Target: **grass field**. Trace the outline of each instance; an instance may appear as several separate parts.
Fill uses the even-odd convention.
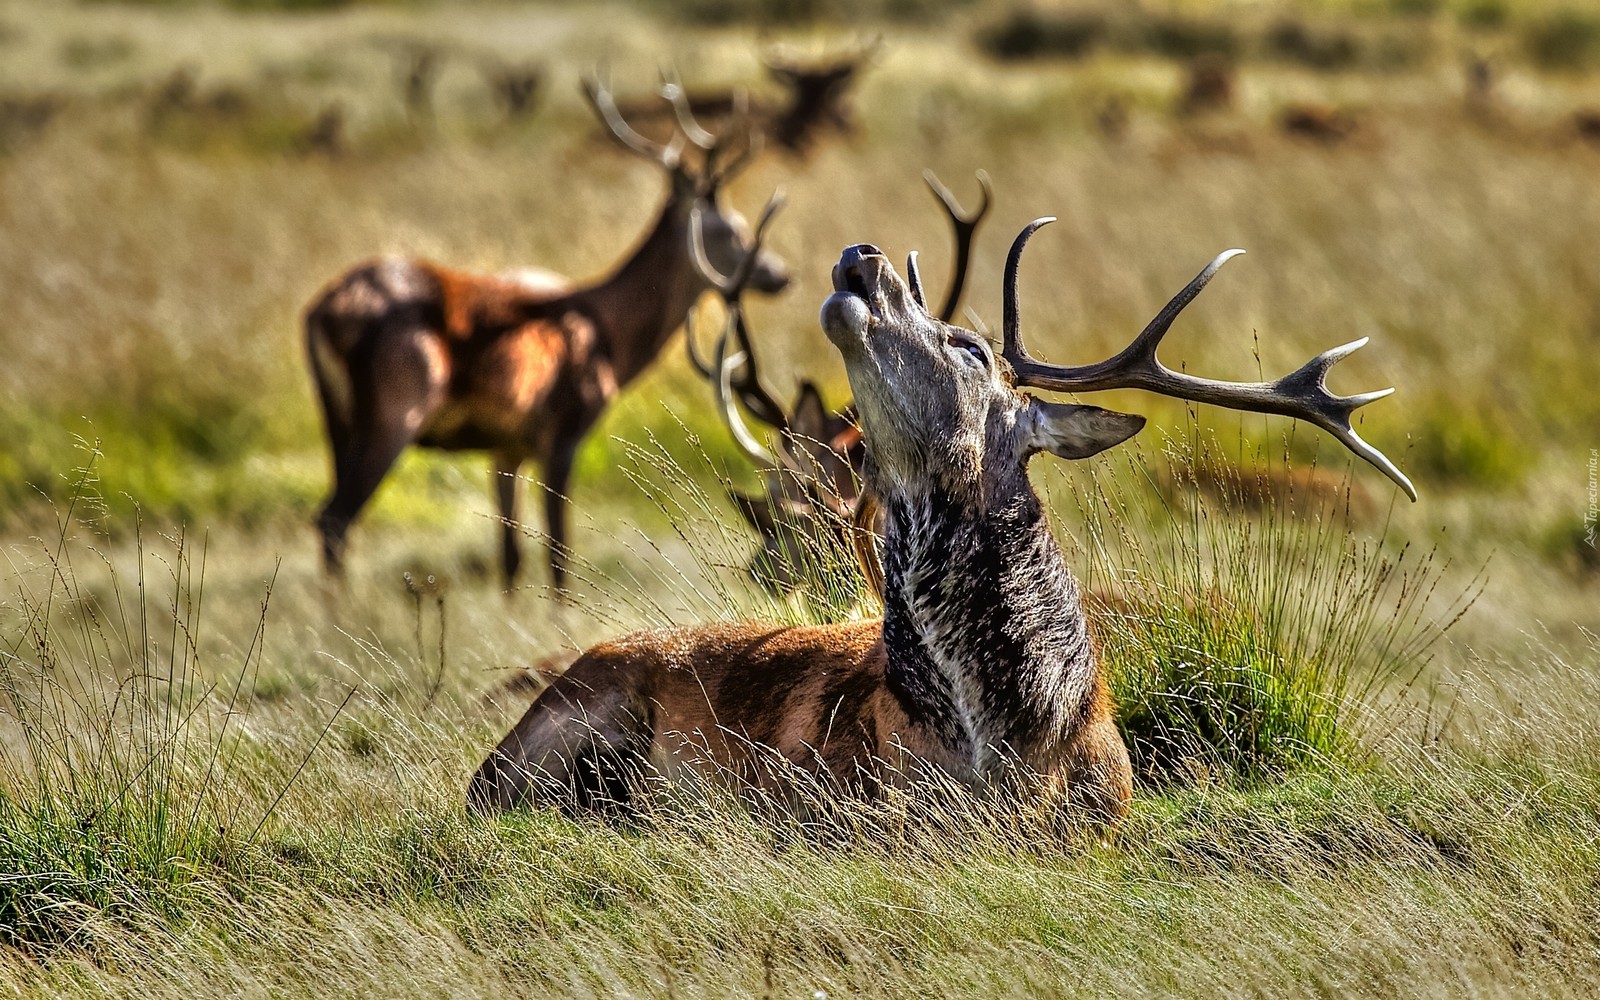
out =
[[[0,7],[0,542],[0,985],[11,995],[1121,995],[1592,996],[1600,984],[1599,561],[1592,540],[1600,376],[1600,141],[1600,20],[1551,2],[1368,2],[1074,7],[884,2],[858,23],[825,2],[731,5],[4,3]],[[464,781],[528,700],[500,686],[532,663],[636,626],[758,614],[790,621],[870,610],[767,597],[741,571],[754,548],[722,487],[754,484],[676,340],[585,443],[573,486],[581,580],[566,602],[533,584],[508,597],[497,588],[486,462],[479,456],[406,455],[352,534],[347,586],[322,579],[310,520],[327,487],[327,457],[302,357],[299,311],[339,269],[375,253],[408,253],[482,271],[541,264],[582,278],[604,272],[643,231],[662,195],[660,178],[600,136],[575,84],[603,60],[621,92],[644,95],[666,60],[695,88],[762,81],[762,39],[817,53],[879,31],[885,44],[855,94],[859,128],[798,159],[768,152],[736,183],[731,199],[752,214],[775,186],[789,195],[770,241],[797,271],[789,292],[750,304],[767,375],[785,399],[804,375],[844,402],[843,370],[814,319],[841,246],[868,239],[899,255],[918,248],[935,297],[943,290],[949,234],[919,175],[928,166],[967,199],[979,167],[993,176],[998,206],[979,239],[967,303],[994,327],[1004,247],[1028,218],[1060,215],[1033,243],[1022,284],[1031,347],[1048,359],[1081,362],[1115,351],[1217,251],[1247,248],[1174,328],[1163,358],[1216,377],[1274,376],[1335,343],[1373,337],[1332,379],[1337,391],[1398,386],[1358,427],[1418,481],[1417,505],[1312,429],[1120,393],[1098,402],[1152,416],[1136,443],[1086,464],[1035,463],[1071,562],[1087,583],[1142,777],[1131,818],[1111,843],[1080,842],[1042,821],[954,795],[837,810],[821,833],[792,817],[753,817],[718,789],[686,790],[622,830],[543,815],[467,818]],[[506,116],[477,68],[487,57],[542,64],[545,82],[532,115]],[[421,37],[445,46],[430,115],[406,111],[394,54]],[[1232,102],[1184,110],[1194,55],[1233,65]],[[1056,49],[1003,59],[994,40],[1024,13]],[[1348,135],[1312,137],[1282,127],[1294,110],[1352,121]],[[337,107],[338,142],[312,142],[317,121]],[[1473,94],[1468,55],[1493,67],[1490,88]]]

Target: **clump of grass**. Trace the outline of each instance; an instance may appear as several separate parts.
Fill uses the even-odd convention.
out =
[[[306,421],[291,416],[277,422],[269,418],[270,404],[220,385],[160,379],[145,385],[131,378],[133,384],[104,392],[94,399],[59,401],[35,408],[0,411],[0,523],[31,518],[49,505],[66,503],[75,487],[59,473],[61,457],[73,449],[110,455],[110,461],[95,459],[100,504],[109,512],[127,518],[138,508],[166,522],[194,521],[202,517],[224,517],[255,526],[310,507],[322,483],[288,478],[264,479],[256,467],[262,457],[301,448]]]
[[[201,625],[205,594],[205,557],[179,532],[150,552],[136,520],[132,569],[126,571],[100,549],[84,549],[74,536],[88,515],[104,521],[93,494],[92,464],[78,475],[55,534],[16,575],[17,597],[0,608],[0,867],[0,934],[6,944],[32,950],[81,942],[96,924],[170,916],[181,909],[205,871],[235,868],[277,803],[254,815],[217,780],[236,755],[244,735],[232,717],[250,698],[251,680],[261,664],[270,584],[254,632],[232,673],[215,682],[202,669]],[[294,779],[292,774],[282,782],[277,799]]]
[[[1494,409],[1479,405],[1464,405],[1449,399],[1440,399],[1419,407],[1410,458],[1419,476],[1440,484],[1499,489],[1517,485],[1530,469],[1536,456],[1526,448],[1523,441],[1506,431],[1503,418],[1496,418]]]
[[[1082,569],[1119,708],[1119,717],[1138,770],[1154,782],[1275,778],[1320,762],[1353,760],[1364,700],[1388,684],[1410,685],[1426,663],[1433,645],[1476,596],[1470,591],[1454,601],[1436,599],[1444,568],[1431,552],[1421,555],[1381,534],[1364,540],[1351,529],[1348,498],[1317,493],[1246,495],[1194,485],[1184,504],[1134,455],[1129,478],[1093,475],[1091,487],[1079,492],[1088,554]],[[1178,480],[1224,461],[1215,443],[1193,438],[1169,443],[1163,459]],[[1241,482],[1289,475],[1259,450],[1238,477]],[[1145,479],[1148,489],[1129,488],[1128,480]]]
[[[1461,23],[1470,29],[1482,31],[1487,31],[1501,28],[1508,22],[1510,14],[1506,0],[1472,0],[1458,8],[1457,15]]]
[[[1184,60],[1205,56],[1218,56],[1231,59],[1239,55],[1243,47],[1240,35],[1231,24],[1225,21],[1184,17],[1161,17],[1151,19],[1140,25],[1132,38],[1132,47],[1163,57]]]
[[[65,65],[77,70],[93,70],[115,65],[129,59],[137,52],[138,46],[131,38],[115,35],[101,36],[76,36],[68,39],[60,46],[60,58]]]
[[[708,25],[791,25],[854,22],[875,19],[886,19],[925,22],[938,20],[955,10],[972,5],[976,0],[678,0],[669,4],[654,0],[651,5],[663,15],[691,24]]]
[[[1537,548],[1543,556],[1579,580],[1600,578],[1600,549],[1596,543],[1592,527],[1578,517],[1567,516],[1545,529],[1537,539]]]
[[[1297,63],[1318,70],[1333,71],[1351,68],[1362,58],[1362,44],[1354,33],[1341,29],[1318,29],[1292,18],[1284,18],[1269,26],[1263,38],[1263,46],[1269,56],[1287,62]]]

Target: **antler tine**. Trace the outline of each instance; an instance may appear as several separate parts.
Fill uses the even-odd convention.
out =
[[[724,298],[729,315],[717,356],[722,359],[728,350],[726,342],[736,334],[740,346],[731,369],[724,372],[720,362],[709,366],[699,356],[692,327],[685,324],[691,362],[703,376],[714,383],[726,378],[731,389],[737,391],[741,402],[762,422],[780,429],[788,424],[783,409],[761,385],[739,297],[750,279],[770,222],[785,203],[784,193],[780,190],[774,192],[762,212],[751,240],[751,246],[732,276],[722,275],[709,260],[705,248],[701,210],[697,207],[691,215],[691,252],[697,267],[707,281]]]
[[[685,317],[684,325],[685,331],[685,344],[688,357],[692,366],[700,376],[710,382],[715,382],[717,377],[716,371],[708,360],[700,354],[694,322],[694,312],[692,308]]]
[[[1196,298],[1225,262],[1244,252],[1233,249],[1217,256],[1175,296],[1125,349],[1106,361],[1082,366],[1057,366],[1030,358],[1022,341],[1017,305],[1016,280],[1022,250],[1030,236],[1050,219],[1041,219],[1029,224],[1016,239],[1007,262],[1005,280],[1003,355],[1016,372],[1016,384],[1057,391],[1084,392],[1131,387],[1169,396],[1241,410],[1276,414],[1304,420],[1322,428],[1397,484],[1413,502],[1418,498],[1414,485],[1386,456],[1359,437],[1350,420],[1355,410],[1392,393],[1393,388],[1343,397],[1329,391],[1325,379],[1332,366],[1368,342],[1365,338],[1323,352],[1292,373],[1270,382],[1233,382],[1198,377],[1166,368],[1155,356],[1158,345],[1180,312]]]
[[[980,170],[975,173],[981,192],[981,204],[970,214],[964,211],[952,192],[941,183],[930,168],[924,171],[923,176],[930,189],[943,206],[953,228],[956,247],[951,283],[939,314],[940,321],[948,322],[955,314],[963,291],[970,263],[971,247],[977,229],[992,207],[992,188],[987,172]]]
[[[732,146],[732,137],[743,136],[743,145],[733,157],[719,167],[712,164],[716,181],[720,183],[735,175],[748,165],[763,147],[764,136],[761,130],[752,126],[749,117],[749,97],[746,89],[740,88],[734,92],[732,113],[728,124],[719,140],[718,146],[709,152],[708,156],[712,161]]]
[[[1016,366],[1036,364],[1028,356],[1021,340],[1017,285],[1021,255],[1027,243],[1038,229],[1056,221],[1055,217],[1042,217],[1029,223],[1016,237],[1008,254],[1003,277],[1002,325],[1003,355],[1017,371],[1020,383],[1023,370]]]
[[[758,57],[764,68],[774,74],[788,74],[793,75],[799,72],[799,65],[795,54],[786,46],[778,44],[764,46]]]
[[[740,347],[734,354],[738,359],[730,375],[730,384],[744,406],[759,421],[775,428],[782,428],[788,423],[782,408],[761,385],[742,307],[735,321],[730,324]],[[692,311],[685,319],[685,344],[690,363],[697,373],[715,388],[719,375],[713,361],[701,355]]]
[[[789,419],[783,408],[766,390],[760,378],[757,363],[743,308],[738,313],[735,330],[744,360],[741,373],[734,380],[734,386],[745,408],[757,419],[771,427],[782,429],[788,425]]]
[[[918,252],[913,250],[908,255],[907,262],[908,282],[910,290],[916,303],[926,311],[927,306],[922,281],[918,264]],[[948,317],[941,317],[943,321],[948,321]]]
[[[675,137],[670,144],[663,145],[647,138],[629,126],[621,114],[608,85],[601,82],[598,74],[591,73],[583,78],[583,89],[586,96],[616,141],[629,150],[653,160],[670,170],[676,167],[681,159],[683,136]]]
[[[676,71],[663,66],[660,70],[661,83],[659,89],[659,94],[671,104],[680,130],[689,141],[701,149],[708,152],[717,147],[719,137],[700,126],[691,109],[686,92]]]

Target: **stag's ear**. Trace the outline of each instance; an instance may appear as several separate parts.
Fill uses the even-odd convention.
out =
[[[1121,443],[1137,433],[1146,423],[1144,416],[1126,414],[1093,406],[1057,403],[1031,398],[1018,417],[1017,432],[1021,437],[1021,453],[1025,459],[1040,451],[1048,451],[1064,459],[1082,459]]]

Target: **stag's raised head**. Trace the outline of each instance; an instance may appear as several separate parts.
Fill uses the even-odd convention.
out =
[[[847,248],[833,271],[834,292],[822,306],[821,324],[843,356],[880,490],[922,493],[931,474],[939,487],[957,492],[981,487],[988,472],[1012,476],[1035,453],[1046,450],[1066,458],[1083,458],[1124,441],[1144,425],[1144,418],[1101,409],[1043,401],[1016,391],[1011,368],[978,333],[936,319],[925,306],[914,255],[908,266],[911,282],[903,280],[877,246],[861,244]]]
[[[1030,456],[1045,449],[1066,458],[1082,458],[1123,441],[1142,427],[1144,418],[1088,407],[1049,403],[1015,391],[1021,386],[1068,393],[1130,388],[1234,409],[1284,415],[1314,423],[1388,476],[1414,500],[1414,486],[1387,457],[1358,436],[1350,420],[1355,410],[1390,394],[1392,388],[1343,397],[1328,390],[1325,379],[1333,365],[1366,343],[1364,338],[1321,353],[1291,373],[1269,382],[1233,382],[1193,376],[1162,365],[1156,350],[1178,316],[1225,263],[1243,251],[1231,250],[1218,256],[1175,296],[1130,344],[1110,359],[1083,366],[1054,365],[1032,358],[1023,343],[1016,283],[1022,254],[1030,237],[1053,218],[1031,222],[1015,239],[1006,263],[1003,291],[1003,349],[999,361],[982,337],[932,317],[926,308],[914,253],[908,261],[909,284],[901,279],[878,248],[864,243],[847,248],[833,271],[835,291],[822,306],[823,329],[843,355],[876,471],[874,488],[915,492],[935,484],[949,490],[980,485],[983,499],[1000,499],[988,487],[1010,480]]]

